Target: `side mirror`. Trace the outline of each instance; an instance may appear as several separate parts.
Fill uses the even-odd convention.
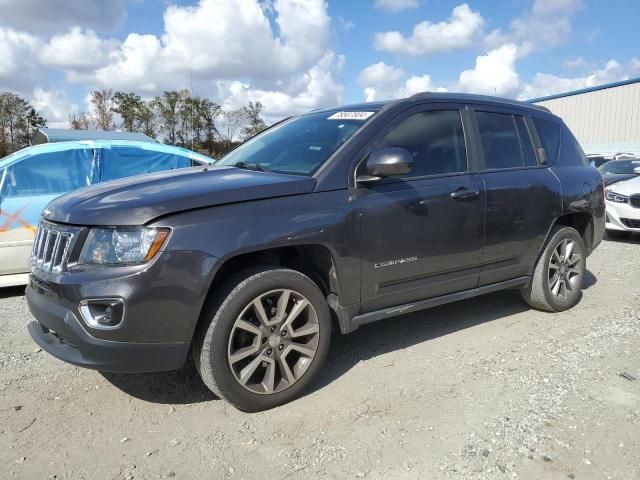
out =
[[[408,150],[400,147],[386,147],[374,151],[370,154],[366,162],[366,168],[368,177],[361,177],[357,180],[363,182],[379,180],[384,177],[398,175],[406,174],[410,172],[412,167],[413,159]]]
[[[640,167],[635,167],[633,171],[634,171],[634,174],[639,175],[640,175]]]

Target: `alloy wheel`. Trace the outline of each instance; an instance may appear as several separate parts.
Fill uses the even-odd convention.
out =
[[[552,295],[563,300],[567,298],[568,293],[579,289],[582,277],[581,261],[582,257],[576,248],[576,241],[565,237],[554,249],[549,262],[548,275],[548,284]]]
[[[307,298],[298,292],[288,289],[278,289],[260,295],[245,306],[233,325],[228,343],[228,362],[235,378],[241,386],[254,393],[263,394],[271,394],[280,392],[292,386],[304,375],[316,354],[319,340],[319,325],[317,313]]]

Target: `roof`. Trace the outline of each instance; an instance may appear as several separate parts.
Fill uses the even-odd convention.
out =
[[[185,148],[157,143],[153,143],[145,141],[113,140],[82,140],[84,141],[63,142],[47,143],[36,145],[22,149],[6,157],[0,159],[0,168],[23,158],[38,154],[80,149],[91,149],[119,147],[123,147],[138,148],[144,150],[182,156],[192,159],[208,163],[214,162],[214,159]]]
[[[143,141],[157,143],[154,139],[140,132],[103,131],[99,130],[85,130],[65,129],[49,128],[43,127],[38,130],[34,136],[33,145],[49,142],[73,141],[82,140],[124,140]]]
[[[513,106],[530,110],[549,112],[547,109],[541,106],[533,105],[529,102],[525,102],[506,98],[474,94],[443,92],[423,92],[415,94],[410,97],[396,100],[369,102],[341,106],[315,110],[311,113],[324,112],[328,112],[344,110],[379,110],[388,105],[395,104],[416,102],[421,100],[428,99],[438,102],[475,103],[479,103],[500,106]]]
[[[527,100],[531,103],[535,103],[566,97],[597,91],[607,89],[614,88],[622,86],[631,84],[640,83],[640,77],[621,81],[609,83],[597,86],[590,87],[562,93]]]

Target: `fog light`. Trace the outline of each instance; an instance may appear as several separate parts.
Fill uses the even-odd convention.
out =
[[[79,310],[85,322],[90,326],[97,329],[105,329],[118,328],[124,317],[124,303],[122,299],[112,298],[95,299],[82,300],[79,305]]]

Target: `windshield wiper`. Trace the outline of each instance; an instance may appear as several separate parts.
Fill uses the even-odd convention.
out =
[[[232,165],[238,168],[249,170],[258,171],[264,172],[268,170],[256,163],[250,163],[240,161]]]

